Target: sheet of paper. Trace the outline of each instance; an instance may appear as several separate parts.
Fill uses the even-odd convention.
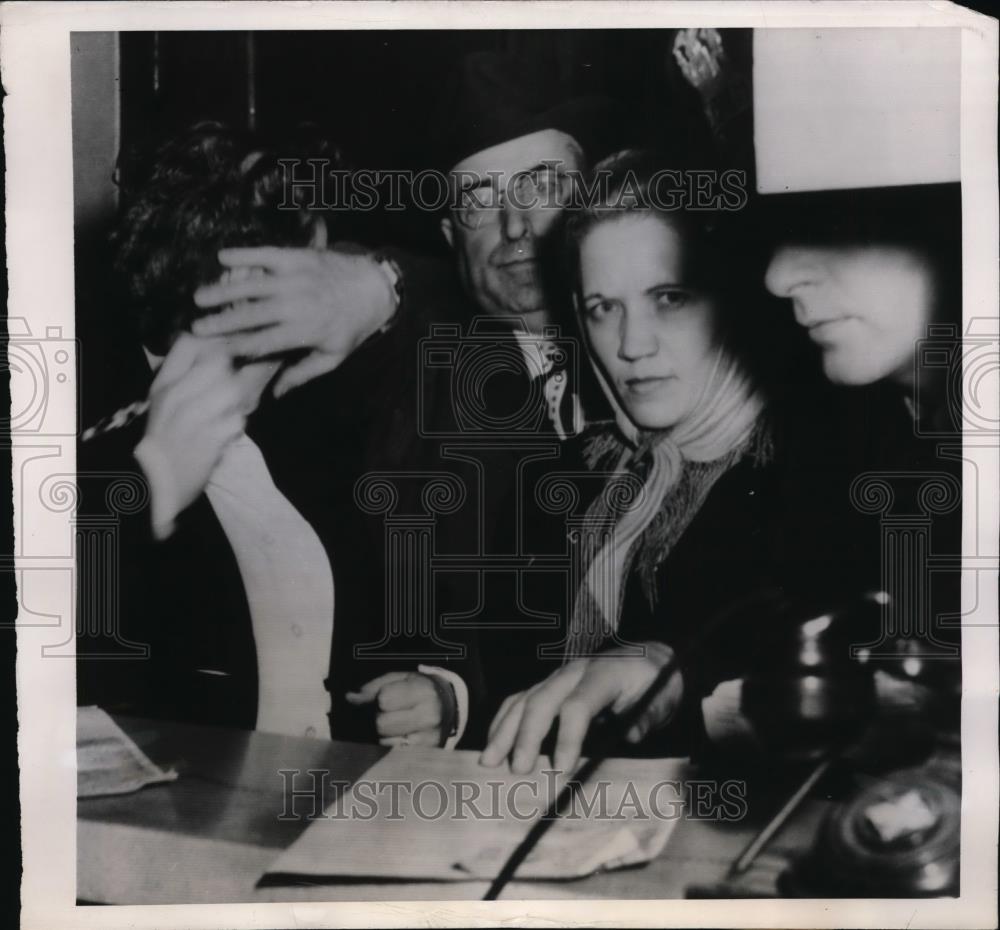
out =
[[[565,782],[540,766],[530,775],[515,775],[505,768],[489,769],[479,766],[477,753],[401,747],[390,752],[304,832],[268,869],[269,878],[365,878],[454,881],[493,877]],[[654,858],[663,848],[683,808],[683,782],[689,766],[685,759],[610,759],[586,783],[566,818],[554,824],[518,872],[518,878],[557,879],[581,877],[600,869],[634,864]]]
[[[176,772],[162,770],[149,760],[135,744],[102,709],[93,706],[77,708],[77,725],[78,798],[83,798],[130,793],[150,784],[174,780],[178,777]]]

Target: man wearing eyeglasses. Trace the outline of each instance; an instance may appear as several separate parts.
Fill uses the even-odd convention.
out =
[[[541,270],[540,242],[551,230],[568,199],[573,173],[582,169],[583,156],[579,145],[570,134],[551,127],[500,143],[462,159],[450,170],[454,208],[440,221],[443,235],[455,253],[461,283],[483,313],[521,319],[529,332],[539,333],[543,325],[551,321]]]
[[[616,109],[607,97],[581,96],[556,99],[508,58],[485,52],[468,56],[462,62],[448,111],[440,126],[438,162],[449,173],[450,208],[440,222],[443,235],[452,250],[462,288],[469,301],[467,318],[487,314],[499,339],[513,337],[521,351],[523,371],[492,379],[485,385],[487,414],[516,410],[528,394],[539,399],[545,412],[537,429],[563,439],[582,428],[583,415],[572,363],[555,349],[550,338],[554,327],[565,322],[551,284],[552,266],[546,252],[577,179],[587,162],[608,153],[617,131]]]
[[[513,339],[524,366],[494,365],[495,371],[484,371],[484,392],[480,405],[486,417],[504,423],[537,405],[544,414],[526,421],[525,426],[564,439],[582,429],[583,415],[575,376],[579,369],[566,364],[570,359],[550,338],[558,318],[546,272],[544,249],[570,196],[575,174],[583,167],[583,150],[572,135],[556,128],[547,128],[490,146],[460,159],[449,172],[451,207],[441,221],[441,230],[455,257],[459,280],[466,295],[471,298],[470,316],[485,314],[491,318],[476,325],[476,334],[491,333],[500,341]]]

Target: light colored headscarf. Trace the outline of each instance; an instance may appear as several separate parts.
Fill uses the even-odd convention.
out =
[[[645,571],[648,597],[655,598],[652,576],[698,511],[715,482],[748,451],[758,430],[765,403],[742,367],[726,348],[720,345],[712,369],[691,415],[667,431],[642,430],[630,419],[594,357],[590,359],[615,413],[615,421],[589,441],[586,452],[589,467],[610,467],[614,470],[603,492],[588,509],[578,550],[581,578],[573,610],[565,659],[593,654],[616,637],[621,614],[625,583],[637,560]],[[624,508],[613,488],[617,475],[640,475],[645,472],[641,490]]]

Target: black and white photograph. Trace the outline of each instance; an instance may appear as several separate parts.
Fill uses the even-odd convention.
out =
[[[997,486],[1000,374],[997,298],[996,21],[958,7],[874,3],[871,23],[846,4],[725,4],[190,4],[83,4],[56,29],[31,2],[3,8],[14,549],[8,562],[16,584],[24,928],[525,925],[995,927],[997,831]]]

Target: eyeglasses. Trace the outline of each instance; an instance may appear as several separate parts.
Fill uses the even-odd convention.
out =
[[[505,206],[512,209],[527,210],[538,208],[563,209],[568,203],[572,187],[572,177],[552,167],[542,167],[529,171],[521,172],[509,180],[505,191],[492,184],[487,184],[460,192],[459,202],[454,211],[455,218],[465,229],[476,230],[497,220]]]

